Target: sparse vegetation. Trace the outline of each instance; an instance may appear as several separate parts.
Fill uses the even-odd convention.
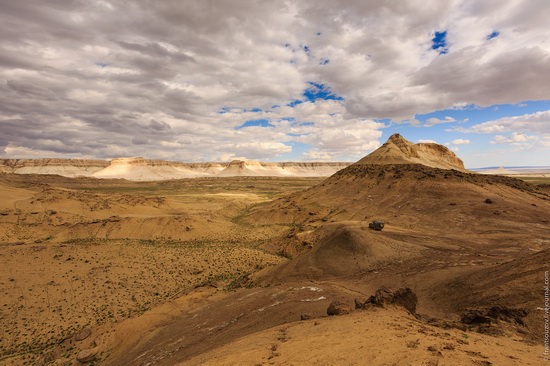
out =
[[[190,180],[150,183],[104,182],[94,187],[89,180],[74,180],[51,176],[41,177],[34,183],[21,180],[19,176],[10,176],[9,186],[19,186],[21,198],[16,208],[5,199],[0,218],[0,256],[11,259],[0,268],[1,277],[6,281],[0,281],[1,325],[5,330],[0,340],[1,357],[18,357],[32,363],[37,353],[42,353],[86,325],[99,326],[137,316],[157,305],[175,298],[185,292],[201,286],[232,289],[254,285],[248,278],[249,273],[283,261],[280,257],[259,248],[268,238],[281,232],[282,226],[265,226],[251,227],[239,220],[249,207],[285,193],[305,188],[319,180],[313,179],[278,179],[275,185],[273,178],[237,178]],[[67,349],[64,358],[71,359],[76,351]],[[142,213],[143,219],[135,218],[134,213]]]

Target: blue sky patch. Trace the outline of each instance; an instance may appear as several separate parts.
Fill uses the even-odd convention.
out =
[[[106,63],[100,62],[96,62],[95,65],[101,68],[104,68],[108,66],[108,64]]]
[[[312,148],[312,145],[300,142],[294,141],[283,141],[282,143],[292,148],[292,151],[272,158],[268,158],[267,161],[276,161],[280,162],[289,161],[297,161],[297,157],[301,156]]]
[[[243,123],[242,125],[235,127],[236,130],[248,127],[273,127],[275,126],[271,124],[269,120],[265,119],[259,119],[255,120],[249,120]]]
[[[231,107],[226,106],[219,108],[217,113],[219,114],[223,114],[227,113],[231,111]]]
[[[319,99],[326,100],[344,100],[344,98],[333,93],[329,86],[321,83],[309,82],[309,87],[305,90],[303,94],[307,101],[313,102]]]
[[[304,102],[301,100],[296,99],[292,101],[287,104],[287,106],[291,107],[295,107],[295,106],[300,104]]]
[[[500,32],[496,31],[494,31],[486,37],[488,40],[498,37],[500,34]]]
[[[447,38],[447,31],[439,32],[436,31],[432,40],[432,49],[438,51],[439,54],[444,54],[448,53],[448,46],[446,36]]]

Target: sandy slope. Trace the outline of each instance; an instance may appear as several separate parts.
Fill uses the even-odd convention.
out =
[[[270,365],[439,365],[540,365],[543,361],[543,346],[525,345],[518,337],[504,338],[496,338],[486,335],[467,333],[454,329],[446,330],[424,324],[400,309],[392,308],[368,312],[362,311],[336,318],[325,318],[292,323],[276,327],[244,337],[228,345],[179,364],[180,366],[207,365],[240,365],[247,366]]]

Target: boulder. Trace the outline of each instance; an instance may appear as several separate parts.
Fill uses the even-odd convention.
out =
[[[75,340],[77,341],[81,341],[89,337],[91,333],[91,328],[89,327],[85,327],[79,332],[75,335]]]
[[[369,224],[369,228],[374,229],[372,230],[381,231],[384,227],[384,222],[376,220],[374,220],[370,223]]]
[[[499,305],[486,308],[469,309],[463,312],[461,319],[462,323],[471,325],[482,324],[490,324],[499,321],[503,321],[511,323],[515,323],[520,325],[525,326],[524,317],[528,315],[528,310],[521,308],[510,308],[506,306],[500,306]]]
[[[87,363],[95,360],[98,353],[98,349],[97,347],[89,349],[85,349],[79,352],[76,357],[77,361],[81,363]]]
[[[363,308],[370,305],[381,307],[391,304],[398,305],[403,307],[412,314],[416,316],[416,310],[418,299],[415,293],[409,288],[401,288],[396,291],[394,291],[388,288],[383,287],[376,291],[375,295],[370,296],[363,305]]]
[[[331,316],[348,314],[352,311],[351,307],[346,304],[339,301],[333,301],[329,306],[327,310],[327,315]]]

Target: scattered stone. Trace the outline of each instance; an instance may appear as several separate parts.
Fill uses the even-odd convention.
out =
[[[307,320],[309,320],[313,318],[310,314],[302,314],[300,318],[302,321]]]
[[[427,350],[431,352],[437,352],[439,351],[437,347],[432,345],[432,346],[427,347]]]
[[[85,327],[79,332],[75,335],[75,339],[76,341],[80,341],[84,340],[90,336],[91,334],[91,328],[89,327]]]
[[[394,291],[388,288],[383,287],[376,291],[375,295],[370,296],[367,300],[362,307],[364,308],[369,305],[384,307],[390,304],[394,304],[402,306],[412,314],[416,316],[416,308],[418,301],[416,294],[409,288],[401,288],[394,292]]]
[[[515,323],[520,325],[525,326],[524,317],[528,315],[528,310],[521,308],[511,308],[504,306],[494,306],[489,308],[469,309],[462,314],[461,321],[462,323],[471,325],[484,324],[490,324],[499,321],[503,321],[511,323]]]
[[[374,229],[372,230],[381,231],[384,227],[384,222],[376,220],[374,220],[370,223],[369,224],[369,228]]]
[[[97,348],[86,349],[79,352],[76,357],[77,361],[81,363],[87,363],[92,361],[95,360],[98,352],[98,348],[96,347]]]
[[[352,309],[348,305],[343,303],[339,301],[333,301],[329,306],[327,310],[327,315],[331,316],[348,314],[352,312]]]
[[[432,346],[427,347],[427,350],[433,353],[433,354],[438,356],[442,356],[442,354],[437,347],[432,345]]]
[[[485,201],[486,204],[492,204],[493,202],[490,198],[486,198]]]
[[[355,303],[355,309],[363,309],[364,307],[365,301],[361,299],[357,298],[356,297],[354,301]]]
[[[450,343],[446,343],[445,345],[444,343],[443,349],[445,350],[449,350],[451,351],[455,349],[455,346],[454,345]]]

